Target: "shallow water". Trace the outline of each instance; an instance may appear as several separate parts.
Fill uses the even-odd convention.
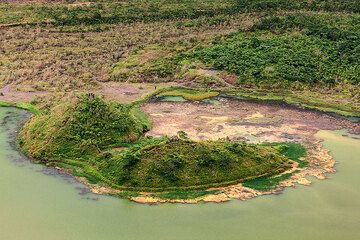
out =
[[[94,239],[109,240],[143,240],[162,239],[166,240],[179,239],[209,240],[218,239],[224,240],[249,239],[255,240],[280,239],[353,240],[360,239],[360,140],[344,136],[342,132],[320,131],[317,136],[325,140],[324,144],[339,163],[337,166],[338,172],[329,176],[329,180],[321,181],[316,180],[311,187],[301,186],[296,189],[286,189],[283,194],[276,196],[264,196],[244,202],[237,200],[222,204],[213,203],[192,205],[168,204],[153,206],[138,204],[125,200],[85,193],[81,185],[68,178],[56,174],[50,177],[54,172],[40,165],[31,164],[18,153],[9,143],[9,135],[14,134],[17,125],[25,113],[19,110],[10,108],[0,108],[0,240],[90,240]]]

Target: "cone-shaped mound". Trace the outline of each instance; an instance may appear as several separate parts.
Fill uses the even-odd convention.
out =
[[[131,115],[129,110],[126,106],[108,103],[99,97],[94,97],[82,96],[84,97],[73,99],[70,102],[62,103],[49,111],[32,117],[25,125],[20,133],[19,140],[20,146],[26,154],[38,160],[47,161],[61,160],[63,158],[70,158],[74,159],[83,158],[88,155],[92,155],[101,152],[104,148],[134,141],[142,134],[143,130],[142,125],[135,117]]]

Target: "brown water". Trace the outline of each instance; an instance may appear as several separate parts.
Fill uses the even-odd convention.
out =
[[[268,240],[294,239],[305,240],[309,239],[324,240],[360,240],[360,140],[341,135],[345,132],[320,131],[316,136],[325,140],[324,144],[339,163],[337,166],[338,172],[329,176],[329,180],[321,181],[316,180],[310,187],[300,186],[295,189],[286,189],[282,195],[264,196],[247,201],[236,200],[222,204],[209,203],[192,205],[168,204],[153,206],[137,204],[126,200],[86,193],[82,185],[64,176],[60,176],[40,165],[32,164],[20,155],[9,142],[14,134],[17,125],[25,113],[19,110],[10,108],[0,108],[0,240],[133,240],[156,240],[190,239],[199,240],[220,240],[255,239]]]

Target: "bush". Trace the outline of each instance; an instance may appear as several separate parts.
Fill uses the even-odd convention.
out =
[[[272,82],[283,81],[284,85],[290,82],[300,82],[306,84],[316,84],[320,83],[327,84],[334,84],[338,72],[337,67],[333,60],[335,53],[333,45],[327,41],[321,40],[315,37],[293,36],[289,35],[268,37],[266,36],[246,36],[241,33],[223,43],[217,44],[209,48],[200,48],[195,51],[193,56],[219,70],[226,70],[239,76],[240,83],[251,83],[255,84],[263,82]]]

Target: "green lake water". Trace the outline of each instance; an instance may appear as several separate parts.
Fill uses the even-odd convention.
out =
[[[287,189],[281,195],[264,196],[247,201],[236,200],[222,204],[209,203],[192,205],[168,204],[150,206],[129,202],[131,201],[87,193],[83,186],[70,178],[58,175],[52,170],[39,165],[32,164],[18,153],[11,143],[18,124],[24,118],[25,112],[11,108],[0,108],[0,240],[141,240],[188,240],[235,240],[239,239],[283,240],[311,240],[360,240],[360,140],[344,136],[339,132],[320,131],[317,136],[325,140],[324,144],[338,162],[336,174],[329,175],[329,179],[322,181],[317,180],[310,186],[301,186]]]

